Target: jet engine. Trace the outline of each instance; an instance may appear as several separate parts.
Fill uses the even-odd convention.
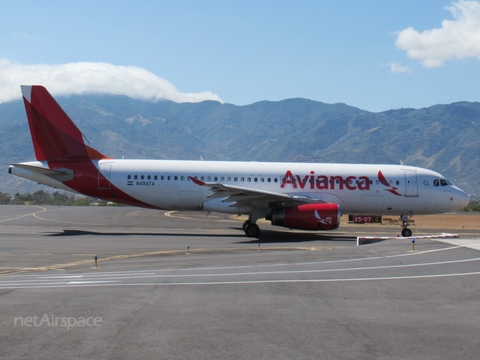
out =
[[[271,223],[274,225],[285,227],[292,229],[311,230],[333,230],[339,228],[341,213],[339,205],[334,203],[319,203],[315,204],[306,204],[281,208],[276,208],[272,210],[271,217]]]

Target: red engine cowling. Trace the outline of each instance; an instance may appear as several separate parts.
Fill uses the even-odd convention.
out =
[[[330,203],[323,203],[319,204],[307,204],[282,208],[277,208],[272,210],[271,221],[272,225],[276,225],[293,229],[310,230],[333,230],[339,228],[341,213],[340,208],[338,204]]]

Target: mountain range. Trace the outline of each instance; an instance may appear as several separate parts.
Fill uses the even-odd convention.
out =
[[[343,104],[330,104],[298,98],[279,101],[262,101],[249,105],[239,106],[211,101],[196,103],[176,103],[169,101],[152,102],[111,95],[76,95],[56,99],[74,121],[93,147],[110,157],[207,160],[284,161],[337,163],[363,163],[402,164],[424,167],[440,172],[470,194],[480,194],[480,102],[461,102],[418,109],[398,109],[374,113]],[[7,174],[8,164],[35,159],[23,103],[19,100],[0,104],[0,163],[6,168],[0,174],[0,192],[12,194],[46,188]]]

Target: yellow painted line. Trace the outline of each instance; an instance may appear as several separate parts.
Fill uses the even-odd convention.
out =
[[[16,273],[32,272],[53,270],[81,265],[94,264],[96,260],[92,259],[84,260],[68,263],[50,265],[34,268],[10,268],[10,270],[0,271],[0,275]],[[186,249],[182,250],[173,250],[157,251],[141,253],[117,255],[104,258],[98,258],[98,263],[109,261],[120,260],[138,257],[161,255],[181,255],[186,254]],[[246,251],[259,251],[255,245],[250,248],[204,248],[194,249],[190,248],[190,254],[207,253],[216,252],[214,253],[223,252]],[[271,247],[266,244],[264,244],[260,251],[265,251],[298,250],[308,251],[329,250],[335,248],[342,248],[342,246],[336,247]]]
[[[6,219],[0,220],[0,222],[4,222],[8,221],[15,220],[30,216],[36,216],[37,213],[41,213],[47,211],[47,209],[42,207],[34,206],[40,208],[41,210],[36,212],[25,214],[10,218]]]

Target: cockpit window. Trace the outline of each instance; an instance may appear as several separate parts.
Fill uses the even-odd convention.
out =
[[[434,186],[446,186],[451,185],[451,182],[445,179],[435,179],[434,182]]]

